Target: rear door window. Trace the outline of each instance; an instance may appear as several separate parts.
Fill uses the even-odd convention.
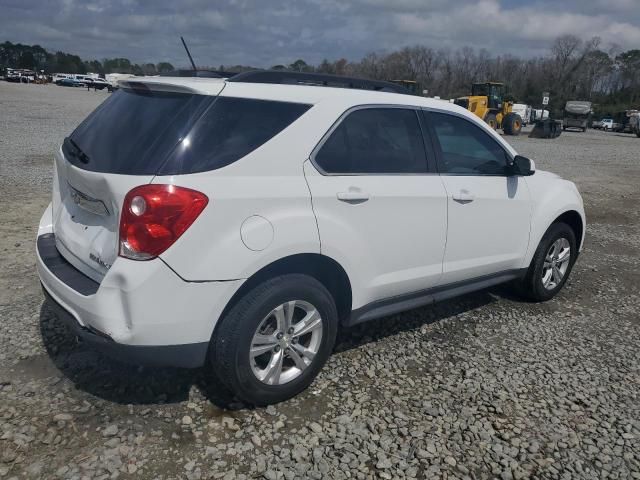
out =
[[[414,174],[427,172],[427,162],[424,142],[417,114],[414,110],[401,108],[367,108],[353,111],[337,126],[315,156],[315,162],[325,173],[353,175],[358,174]]]

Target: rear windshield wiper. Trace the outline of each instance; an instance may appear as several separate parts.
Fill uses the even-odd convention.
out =
[[[85,154],[82,149],[78,146],[76,142],[69,137],[65,137],[65,143],[69,144],[74,148],[70,153],[83,163],[88,164],[90,160],[88,155]]]

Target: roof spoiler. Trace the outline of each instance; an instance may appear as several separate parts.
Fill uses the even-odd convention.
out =
[[[158,82],[151,80],[144,80],[124,79],[117,82],[119,87],[131,90],[136,93],[143,94],[153,92],[180,93],[189,94],[198,94],[202,93],[199,89],[190,87],[190,86],[172,83]]]

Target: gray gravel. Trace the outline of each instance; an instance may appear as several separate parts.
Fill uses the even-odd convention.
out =
[[[224,478],[472,478],[640,478],[640,309],[640,221],[637,206],[640,202],[640,138],[600,132],[564,133],[556,140],[509,139],[522,154],[533,157],[538,164],[577,182],[584,196],[590,223],[584,250],[563,293],[546,304],[525,303],[501,287],[343,331],[334,354],[312,388],[291,401],[264,409],[248,409],[234,403],[206,372],[135,368],[104,358],[76,343],[43,304],[33,260],[35,225],[49,198],[51,154],[65,134],[109,94],[70,88],[0,83],[0,454],[0,478]]]

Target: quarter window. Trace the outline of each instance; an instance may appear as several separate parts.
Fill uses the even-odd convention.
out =
[[[160,174],[193,173],[214,170],[231,164],[242,158],[267,142],[295,121],[311,107],[310,105],[276,101],[259,100],[229,97],[218,97],[197,122],[188,136],[189,142],[178,146],[169,157]]]
[[[488,134],[479,127],[471,122],[460,117],[447,114],[430,112],[428,116],[440,145],[441,155],[438,161],[438,169],[440,173],[463,175],[502,175],[506,174],[507,156],[505,150]]]
[[[332,133],[315,156],[315,162],[324,172],[334,174],[402,174],[425,173],[427,169],[425,148],[421,130],[416,112],[410,109],[392,108],[367,108],[354,111],[347,116]]]

